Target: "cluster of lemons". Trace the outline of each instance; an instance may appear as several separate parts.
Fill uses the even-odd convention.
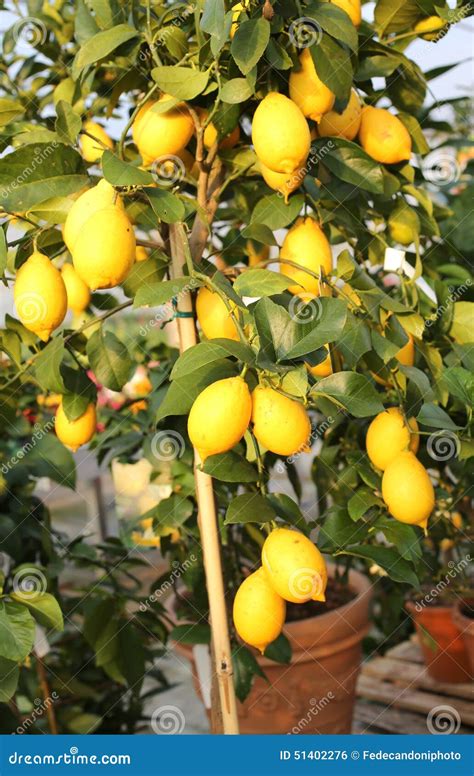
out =
[[[421,526],[426,532],[429,517],[435,505],[434,489],[427,471],[416,456],[419,446],[419,431],[417,422],[414,417],[407,419],[399,408],[391,407],[375,417],[369,426],[366,438],[366,448],[368,456],[374,466],[383,472],[382,483],[382,497],[391,515],[402,523]]]
[[[235,596],[233,607],[233,618],[236,631],[243,640],[263,653],[268,645],[278,637],[284,625],[286,613],[286,601],[301,604],[311,601],[325,601],[325,593],[327,582],[327,572],[324,559],[317,547],[303,533],[287,528],[274,528],[267,537],[262,548],[261,559],[262,565],[242,582]]]

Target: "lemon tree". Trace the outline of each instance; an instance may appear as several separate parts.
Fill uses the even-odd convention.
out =
[[[376,2],[373,21],[362,21],[359,2],[253,2],[91,2],[28,3],[28,17],[13,11],[3,42],[4,65],[0,75],[2,136],[0,264],[6,300],[14,302],[1,332],[2,422],[6,428],[17,422],[22,391],[33,384],[43,396],[59,395],[42,460],[62,471],[72,451],[89,441],[101,457],[148,457],[158,474],[165,464],[171,468],[173,494],[137,517],[161,542],[162,551],[180,562],[197,546],[197,566],[181,575],[193,592],[193,611],[207,614],[193,477],[193,446],[199,454],[198,466],[213,477],[229,598],[239,591],[233,640],[239,697],[244,697],[259,666],[237,635],[279,659],[289,659],[282,636],[285,601],[321,600],[327,578],[321,551],[344,568],[376,564],[398,584],[417,586],[422,568],[422,538],[463,501],[470,456],[472,308],[463,209],[471,184],[467,159],[456,154],[461,138],[435,143],[440,128],[430,82],[449,67],[424,74],[410,58],[408,44],[419,36],[431,47],[472,10],[471,4]],[[14,637],[0,655],[10,668],[31,650],[32,621],[27,602],[11,600],[12,582],[6,578],[3,618]],[[150,373],[145,397],[102,410],[99,431],[95,434],[97,391],[122,392],[140,363]],[[166,322],[197,319],[198,343],[181,353],[165,343]],[[312,453],[317,496],[309,510],[300,497],[299,460]],[[273,621],[249,622],[244,610],[253,596],[276,613]],[[288,475],[294,497],[267,486],[272,474]],[[282,530],[289,533],[276,570],[266,543],[278,545]],[[4,470],[2,504],[15,484],[15,466]],[[171,455],[159,451],[157,439],[179,441]],[[207,628],[197,628],[194,640],[208,638]]]

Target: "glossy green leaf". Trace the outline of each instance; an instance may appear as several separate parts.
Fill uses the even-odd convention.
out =
[[[131,359],[126,345],[111,331],[106,331],[102,328],[93,333],[87,343],[87,353],[91,367],[97,380],[103,385],[114,391],[120,391],[125,383],[130,379],[135,366]]]
[[[259,18],[242,22],[238,27],[232,40],[231,47],[231,54],[240,70],[246,76],[262,57],[269,41],[270,35],[270,24],[265,18]]]
[[[275,519],[276,514],[269,500],[257,493],[247,493],[235,497],[231,502],[227,510],[225,520],[225,524],[244,523],[252,522],[253,523],[265,523],[270,522]]]
[[[160,87],[162,91],[178,99],[192,99],[205,91],[209,78],[209,71],[200,71],[194,68],[184,67],[174,65],[157,67],[152,70],[152,76],[154,80]]]

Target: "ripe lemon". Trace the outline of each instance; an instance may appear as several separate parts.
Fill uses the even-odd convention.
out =
[[[239,26],[238,20],[242,12],[246,10],[248,2],[238,2],[232,6],[232,22],[230,32],[230,39],[232,40]]]
[[[290,602],[297,603],[303,603],[310,600],[319,601],[325,601],[325,591],[327,584],[327,571],[324,559],[317,547],[303,533],[287,528],[275,528],[265,540],[262,550],[262,564],[273,588],[281,597]]]
[[[435,501],[434,490],[428,472],[411,451],[405,451],[395,457],[385,470],[382,480],[382,495],[390,513],[393,517],[403,523],[414,525],[418,525],[426,530],[428,519],[434,507]]]
[[[370,460],[379,470],[385,470],[394,458],[401,452],[409,450],[416,454],[419,444],[418,425],[415,418],[410,418],[407,426],[403,415],[399,408],[392,407],[376,416],[369,426],[366,438],[366,449]]]
[[[252,141],[259,160],[272,171],[280,173],[292,173],[305,164],[310,148],[310,132],[306,119],[297,105],[285,96],[271,91],[260,103],[255,112],[252,125]]]
[[[137,245],[136,248],[135,256],[135,260],[136,262],[140,262],[144,261],[149,258],[148,257],[149,255],[147,249],[143,246]]]
[[[233,605],[233,619],[236,630],[242,640],[259,650],[263,654],[267,646],[275,640],[280,634],[284,624],[286,611],[285,601],[276,593],[269,581],[263,568],[259,568],[257,571],[247,577],[238,588]]]
[[[331,247],[320,226],[310,217],[304,217],[298,219],[294,225],[288,232],[283,242],[280,252],[280,258],[289,260],[319,275],[321,266],[326,274],[330,274],[332,269],[332,256]],[[306,272],[298,269],[282,261],[280,265],[280,272],[296,281],[297,285],[289,287],[289,291],[295,294],[304,291],[314,294],[319,294],[319,280]]]
[[[226,150],[233,148],[240,140],[240,128],[238,124],[232,131],[219,142],[219,149]],[[211,122],[206,126],[203,139],[205,147],[209,149],[213,146],[217,138],[218,134],[217,130],[214,124]]]
[[[425,17],[415,24],[414,31],[423,39],[429,41],[436,41],[440,36],[440,30],[447,29],[448,25],[446,21],[437,16],[433,16]]]
[[[388,220],[388,225],[390,236],[395,242],[405,246],[409,245],[415,241],[419,234],[420,227],[420,223],[418,215],[414,209],[404,203],[399,203],[392,212]]]
[[[252,409],[252,402],[249,390],[244,380],[240,377],[222,379],[211,384],[200,393],[192,405],[188,420],[188,434],[193,445],[197,450],[202,461],[211,455],[228,451],[237,444],[244,435],[250,421]]]
[[[68,306],[74,313],[79,314],[85,310],[89,304],[91,296],[90,290],[86,283],[81,279],[71,264],[64,264],[61,270],[61,274],[66,288],[67,296],[67,302]]]
[[[183,150],[193,135],[194,125],[192,118],[184,103],[179,103],[163,113],[157,113],[152,110],[157,101],[150,100],[140,109],[132,126],[132,136],[145,165],[151,164],[155,159],[168,155],[176,155]],[[165,103],[174,99],[165,93],[159,98],[158,103]]]
[[[19,319],[28,330],[34,332],[44,343],[49,339],[51,332],[61,324],[67,312],[67,299],[66,288],[60,272],[56,269],[47,256],[35,251],[18,270],[14,286],[14,300]]]
[[[115,204],[116,207],[123,209],[123,203],[120,197],[118,197],[112,185],[108,183],[105,179],[101,179],[98,184],[89,189],[87,189],[76,198],[74,198],[74,203],[68,213],[63,229],[63,237],[66,245],[71,253],[76,241],[88,219],[96,212],[105,207]]]
[[[84,413],[80,417],[75,420],[69,420],[64,412],[62,402],[58,407],[55,417],[55,429],[58,439],[66,446],[75,452],[81,446],[90,441],[94,434],[96,429],[96,409],[95,404],[90,403]]]
[[[365,152],[375,160],[384,164],[394,164],[411,159],[412,141],[407,129],[398,118],[387,110],[367,106],[362,110],[361,122],[359,132],[359,140]]]
[[[341,113],[331,110],[322,117],[318,127],[320,137],[342,137],[352,141],[358,133],[361,121],[362,109],[362,105],[359,96],[355,89],[352,88],[349,101],[346,107]]]
[[[413,366],[415,361],[415,349],[414,340],[411,334],[407,333],[408,338],[408,342],[399,350],[395,357],[402,365],[407,366]]]
[[[229,311],[224,302],[218,294],[205,287],[201,287],[198,292],[196,302],[196,312],[199,323],[204,334],[207,339],[220,338],[225,338],[238,340],[239,336],[234,322]]]
[[[361,4],[360,0],[329,0],[335,5],[340,8],[347,13],[353,22],[354,26],[358,27],[361,23],[362,18],[361,15]]]
[[[274,172],[260,161],[261,174],[268,186],[274,190],[280,192],[284,197],[285,203],[288,203],[288,198],[302,183],[306,174],[306,167],[304,166],[298,168],[291,173],[282,173]]]
[[[253,432],[258,441],[269,451],[284,456],[290,456],[300,452],[305,452],[309,450],[308,444],[311,432],[311,424],[305,408],[302,404],[279,393],[271,387],[257,386],[252,395],[252,412]]]
[[[270,251],[269,246],[263,245],[257,250],[251,240],[248,240],[246,244],[246,251],[248,256],[249,262],[249,267],[255,267],[265,261],[269,258]]]
[[[328,376],[333,373],[331,357],[329,351],[329,347],[326,343],[325,347],[328,352],[328,356],[320,363],[315,366],[307,365],[307,367],[311,374],[317,377],[323,378]]]
[[[463,527],[463,519],[461,513],[457,512],[455,512],[451,515],[450,519],[454,527],[459,530]]]
[[[108,148],[112,150],[115,145],[102,126],[88,119],[83,126],[84,130],[88,132],[88,135],[80,135],[79,143],[83,157],[87,162],[92,163],[99,161],[103,155],[104,149],[104,145]],[[91,135],[101,142],[95,142],[89,135]]]
[[[313,60],[309,49],[305,48],[299,58],[301,69],[298,71],[292,71],[289,78],[289,93],[290,97],[298,106],[306,117],[318,123],[323,115],[332,109],[335,100],[335,96],[331,90],[321,81],[317,74]]]

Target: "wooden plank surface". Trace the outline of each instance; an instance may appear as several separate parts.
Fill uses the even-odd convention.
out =
[[[392,681],[398,685],[409,686],[424,689],[441,694],[464,699],[474,701],[474,683],[441,683],[432,678],[428,673],[424,665],[406,662],[401,667],[400,660],[385,656],[374,658],[363,665],[362,673],[366,676],[385,681]]]
[[[357,695],[366,699],[415,712],[426,715],[436,706],[452,706],[458,713],[463,724],[474,727],[474,706],[466,700],[444,696],[436,693],[409,688],[404,688],[391,682],[386,682],[361,674],[357,686]]]
[[[388,650],[385,654],[386,657],[390,657],[398,660],[416,663],[423,664],[423,657],[419,646],[416,641],[406,641]]]
[[[416,713],[391,707],[387,707],[377,703],[362,700],[358,700],[355,707],[353,733],[358,734],[417,734],[429,734],[426,717]],[[458,734],[472,734],[472,730],[461,725]]]

